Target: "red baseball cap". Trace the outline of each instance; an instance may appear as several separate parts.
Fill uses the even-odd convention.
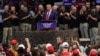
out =
[[[52,46],[48,46],[47,48],[47,52],[51,54],[54,52],[54,47]]]
[[[97,56],[97,50],[93,49],[90,51],[90,56]]]
[[[14,40],[11,40],[11,45],[16,45],[18,43],[16,39],[12,39]]]

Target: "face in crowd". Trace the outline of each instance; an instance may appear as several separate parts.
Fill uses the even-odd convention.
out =
[[[86,6],[82,6],[82,11],[86,11]]]
[[[25,5],[24,7],[23,3],[20,7],[20,10],[24,10]]]
[[[49,11],[53,8],[52,7],[49,3],[46,7],[48,12]]]
[[[11,9],[11,11],[15,11],[16,10],[14,6],[12,6]]]
[[[93,8],[92,7],[91,12],[95,13],[93,12],[96,12],[96,10],[97,9]]]
[[[63,43],[62,42],[62,41],[61,37],[57,37],[56,41],[57,39],[57,44]]]
[[[65,6],[61,6],[60,10],[63,11],[65,11]]]
[[[99,11],[100,11],[100,6],[98,5],[96,5],[96,10]]]
[[[59,6],[55,5],[51,8],[55,11],[57,11],[58,7]]]
[[[44,5],[39,5],[38,8],[40,11],[44,9],[43,6]]]
[[[89,8],[90,8],[90,2],[86,2],[86,7]]]
[[[25,6],[23,10],[25,11],[23,12],[25,12],[29,11],[28,10],[27,6],[26,8]]]
[[[77,8],[75,7],[73,7],[72,10],[73,14],[75,12],[77,12]]]
[[[9,6],[7,5],[5,5],[4,9],[5,11],[9,11]]]
[[[72,5],[71,6],[70,10],[74,9],[72,8],[76,6]]]

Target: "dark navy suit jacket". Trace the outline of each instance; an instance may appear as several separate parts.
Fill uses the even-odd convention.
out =
[[[51,11],[49,18],[49,20],[56,20],[57,16],[55,12],[53,11]],[[46,17],[47,11],[45,11],[43,16],[42,20],[46,20]]]

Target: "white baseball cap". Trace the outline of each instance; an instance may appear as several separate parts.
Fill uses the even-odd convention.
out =
[[[22,47],[24,50],[25,48],[24,44],[20,44],[19,46],[18,44],[18,48]]]
[[[69,46],[68,42],[63,42],[61,46],[64,47],[69,47]]]
[[[46,46],[47,49],[50,45],[51,46],[53,45],[51,43],[47,43]]]

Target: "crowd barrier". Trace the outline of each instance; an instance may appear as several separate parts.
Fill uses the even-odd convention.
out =
[[[32,46],[35,46],[39,44],[50,43],[52,43],[54,46],[56,42],[56,38],[59,36],[61,36],[64,41],[70,42],[72,38],[74,39],[78,38],[78,32],[77,31],[67,30],[65,31],[36,31],[28,32],[24,32],[18,31],[20,32],[16,32],[13,34],[13,38],[11,39],[16,39],[20,42],[18,43],[25,43],[24,38],[28,37],[30,40]]]

